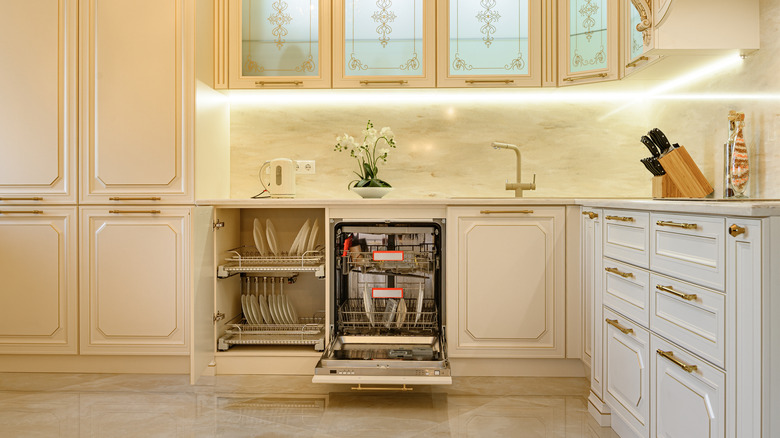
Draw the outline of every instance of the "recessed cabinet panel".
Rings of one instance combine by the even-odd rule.
[[[29,198],[33,194],[45,197],[45,201],[75,201],[76,115],[76,40],[77,1],[30,0],[26,1],[5,1],[0,4],[0,56],[4,66],[0,72],[0,179],[0,204],[8,202],[30,202],[30,200],[14,200],[13,196]]]
[[[603,304],[631,318],[645,327],[649,325],[649,284],[650,274],[646,270],[605,258],[603,262],[603,296]]]
[[[77,314],[76,227],[75,208],[47,207],[36,213],[20,207],[0,207],[0,276],[2,283],[0,290],[0,353],[44,354],[49,353],[76,353]]]
[[[334,14],[334,39],[336,47],[334,53],[334,69],[336,73],[333,86],[435,86],[435,80],[435,3],[431,1],[415,0],[378,1],[360,0],[335,1]]]
[[[645,268],[649,268],[649,214],[645,212],[618,210],[604,210],[604,256]]]
[[[559,0],[560,33],[560,80],[559,85],[617,79],[618,37],[619,29],[618,0]]]
[[[124,208],[109,211],[96,208],[82,211],[82,265],[81,310],[82,316],[81,353],[118,354],[187,353],[187,342],[185,292],[185,274],[189,233],[189,213],[187,209],[135,210]]]
[[[156,194],[181,197],[187,194],[188,186],[185,179],[187,140],[183,123],[187,86],[191,84],[186,80],[183,48],[185,44],[183,3],[178,0],[93,0],[82,3],[82,24],[85,37],[83,63],[84,73],[82,116],[84,123],[82,177],[84,184],[84,201],[106,202],[109,195]]]
[[[542,47],[541,40],[542,19],[540,2],[524,0],[508,2],[465,0],[439,1],[438,59],[439,86],[480,86],[489,85],[514,86],[541,86]]]
[[[231,88],[263,88],[330,87],[330,2],[322,0],[231,0],[230,5],[230,63],[229,82]]]

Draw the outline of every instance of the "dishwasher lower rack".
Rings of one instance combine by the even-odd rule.
[[[315,351],[323,351],[325,338],[324,317],[315,316],[310,318],[299,318],[299,324],[247,324],[245,320],[240,323],[230,324],[224,335],[218,339],[217,351],[226,351],[234,345],[279,346],[302,346],[311,345]]]
[[[338,325],[341,332],[347,334],[364,334],[389,332],[418,333],[422,332],[435,333],[439,332],[438,311],[435,300],[431,299],[423,299],[421,310],[417,313],[417,299],[405,299],[406,313],[399,312],[399,299],[370,299],[368,303],[362,299],[350,298],[343,302],[338,310]],[[396,301],[396,306],[391,306],[390,301]],[[390,311],[393,307],[395,307],[395,311]]]

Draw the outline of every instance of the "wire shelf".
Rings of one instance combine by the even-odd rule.
[[[225,258],[226,264],[219,267],[221,272],[229,273],[241,273],[285,271],[299,272],[304,271],[316,271],[321,270],[325,262],[325,256],[322,247],[311,251],[307,251],[301,255],[290,255],[286,253],[275,255],[261,254],[255,247],[247,246],[230,249],[231,256]]]
[[[424,299],[422,309],[418,314],[416,310],[416,299],[404,299],[407,309],[405,315],[400,315],[397,309],[391,312],[386,310],[390,301],[399,299],[372,299],[372,311],[367,311],[363,299],[350,298],[343,303],[338,310],[339,325],[341,330],[348,333],[361,333],[389,329],[413,332],[425,331],[430,332],[438,332],[438,313],[435,300],[431,299]]]
[[[250,324],[243,320],[239,323],[230,324],[224,335],[218,340],[218,350],[224,351],[235,345],[312,345],[321,350],[324,346],[324,317],[309,317],[307,318],[299,318],[299,324]]]

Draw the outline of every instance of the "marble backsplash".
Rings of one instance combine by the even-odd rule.
[[[345,132],[358,137],[368,118],[378,127],[391,126],[398,145],[378,175],[395,187],[390,198],[416,198],[462,196],[511,196],[504,188],[505,180],[515,181],[515,157],[511,151],[491,149],[492,140],[518,144],[523,152],[523,182],[530,182],[535,172],[538,190],[526,193],[526,197],[650,197],[651,176],[638,161],[649,154],[638,139],[654,126],[663,130],[673,142],[684,144],[715,189],[715,197],[722,197],[723,147],[728,131],[727,114],[731,109],[746,112],[746,137],[751,160],[750,197],[780,199],[780,76],[776,73],[780,68],[780,0],[761,1],[762,49],[731,67],[661,95],[649,95],[628,85],[608,88],[581,86],[573,89],[461,91],[437,90],[379,92],[348,90],[293,91],[285,93],[237,93],[231,96],[231,198],[248,198],[261,190],[256,172],[264,161],[279,157],[316,160],[316,175],[297,175],[297,198],[353,198],[347,187],[358,164],[345,154],[334,152],[335,137]]]

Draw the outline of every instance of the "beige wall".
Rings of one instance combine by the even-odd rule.
[[[536,172],[538,189],[525,196],[554,197],[649,197],[651,176],[638,161],[648,154],[638,139],[654,126],[663,130],[672,141],[685,145],[721,196],[722,152],[728,129],[726,114],[732,109],[746,112],[746,138],[751,154],[752,174],[750,191],[751,197],[780,198],[780,85],[780,30],[780,0],[761,0],[761,50],[735,66],[660,96],[644,96],[647,87],[661,84],[623,81],[605,86],[534,90],[398,90],[385,92],[328,90],[275,92],[231,92],[231,198],[246,198],[261,191],[256,172],[263,161],[279,157],[316,160],[316,175],[297,175],[298,198],[351,198],[357,196],[345,190],[356,164],[345,155],[332,151],[336,136],[345,132],[357,137],[369,117],[377,127],[391,126],[398,145],[379,174],[396,188],[388,197],[407,198],[462,196],[508,196],[503,187],[505,179],[514,180],[514,156],[511,151],[490,149],[490,142],[495,140],[518,144],[523,152],[523,181],[529,181]]]

